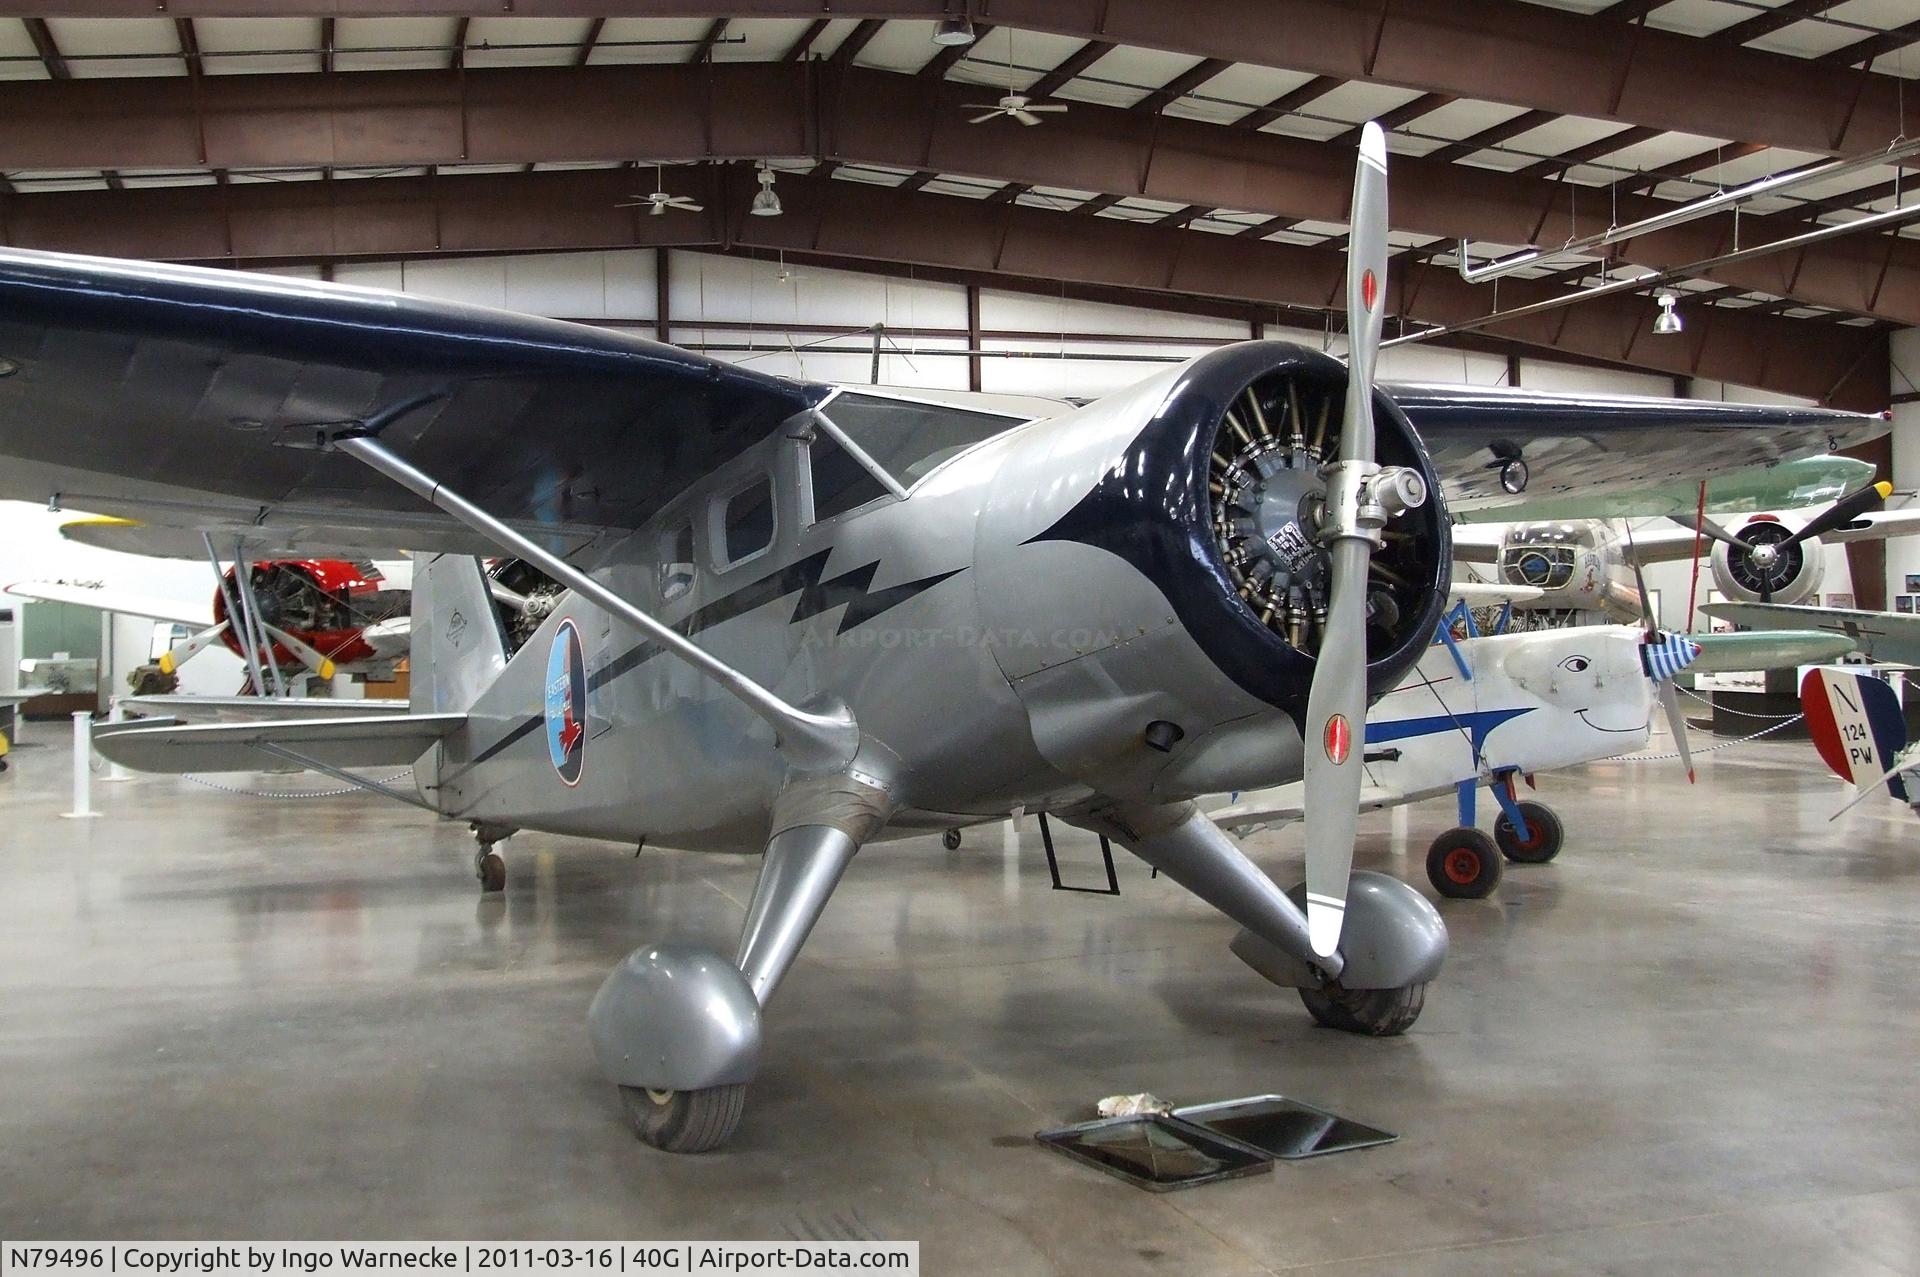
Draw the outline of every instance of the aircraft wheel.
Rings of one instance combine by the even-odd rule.
[[[1316,1021],[1325,1026],[1348,1032],[1374,1036],[1394,1036],[1404,1033],[1418,1018],[1423,1008],[1427,982],[1392,989],[1345,990],[1336,982],[1317,988],[1301,988],[1299,992],[1303,1002]]]
[[[1509,818],[1502,811],[1495,823],[1494,836],[1500,850],[1506,859],[1517,863],[1534,864],[1545,863],[1555,858],[1562,849],[1564,834],[1563,824],[1552,809],[1539,802],[1525,801],[1517,804],[1531,837],[1524,841],[1519,839]]]
[[[1427,857],[1427,870],[1431,882],[1441,894],[1450,898],[1478,899],[1491,895],[1502,877],[1502,860],[1492,839],[1477,828],[1458,827],[1442,833],[1431,845]]]
[[[958,850],[962,844],[962,835],[960,830],[956,828],[949,828],[942,834],[942,842],[945,849],[949,851]]]
[[[489,846],[485,846],[475,855],[476,875],[482,885],[483,894],[501,893],[506,885],[507,871],[504,858]]]
[[[743,1083],[686,1091],[658,1091],[645,1088],[621,1086],[622,1099],[635,1133],[643,1142],[667,1152],[692,1154],[710,1151],[727,1142],[738,1125],[744,1109],[747,1085]]]

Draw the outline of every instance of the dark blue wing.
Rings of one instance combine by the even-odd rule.
[[[686,486],[824,396],[825,389],[763,375],[631,335],[450,303],[232,272],[0,250],[0,417],[0,495],[105,512],[226,511],[242,510],[263,526],[338,527],[347,543],[440,549],[462,539],[436,511],[346,456],[311,449],[317,428],[364,419],[411,396],[438,396],[391,427],[384,437],[417,464],[500,515],[570,545],[636,527]]]

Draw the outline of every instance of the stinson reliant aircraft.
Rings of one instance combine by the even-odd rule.
[[[620,333],[432,301],[275,277],[7,250],[0,261],[0,495],[200,528],[259,554],[413,548],[412,714],[233,725],[136,727],[98,738],[107,757],[154,771],[202,771],[290,762],[324,771],[411,762],[417,794],[385,791],[477,827],[483,872],[499,876],[493,842],[521,829],[765,856],[734,958],[670,941],[639,946],[609,975],[588,1013],[592,1045],[647,1142],[680,1152],[716,1147],[734,1130],[762,1054],[762,1013],[863,843],[1041,810],[1108,836],[1240,924],[1234,951],[1271,981],[1298,989],[1316,1020],[1362,1034],[1398,1034],[1413,1023],[1446,952],[1446,929],[1425,897],[1384,874],[1350,873],[1368,700],[1396,685],[1426,650],[1450,591],[1449,498],[1498,499],[1508,460],[1526,457],[1534,474],[1616,491],[1853,446],[1886,430],[1883,420],[1835,411],[1613,398],[1597,410],[1568,396],[1374,384],[1388,264],[1384,135],[1369,124],[1359,147],[1347,288],[1351,362],[1288,343],[1258,340],[1215,350],[1103,399],[1033,419],[930,394],[921,401],[775,378]],[[1305,884],[1285,892],[1196,807],[1195,797],[1305,779]],[[480,563],[488,555],[516,558],[570,591],[523,642],[504,624]]]

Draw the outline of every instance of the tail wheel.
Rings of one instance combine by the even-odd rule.
[[[662,1091],[626,1086],[619,1087],[627,1113],[638,1138],[651,1146],[673,1153],[702,1153],[718,1148],[730,1138],[743,1115],[747,1086],[743,1083],[686,1091]]]
[[[1450,898],[1478,899],[1491,895],[1502,877],[1502,859],[1492,839],[1476,828],[1462,827],[1446,831],[1431,844],[1427,857],[1427,871],[1431,882],[1441,894]]]
[[[1526,801],[1516,804],[1528,830],[1529,838],[1523,841],[1519,838],[1511,821],[1503,812],[1495,823],[1494,836],[1500,851],[1509,861],[1528,864],[1547,863],[1558,855],[1563,845],[1564,831],[1562,823],[1550,807],[1537,802]]]
[[[1405,1032],[1418,1018],[1423,1008],[1426,982],[1391,989],[1345,990],[1335,982],[1318,988],[1301,988],[1299,992],[1303,1002],[1315,1020],[1324,1026],[1370,1036],[1395,1036]]]

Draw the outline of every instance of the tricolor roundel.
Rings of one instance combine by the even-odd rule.
[[[544,698],[545,731],[551,761],[562,781],[569,785],[577,785],[582,773],[586,732],[586,683],[582,645],[575,623],[570,618],[562,621],[554,633],[549,650]]]

